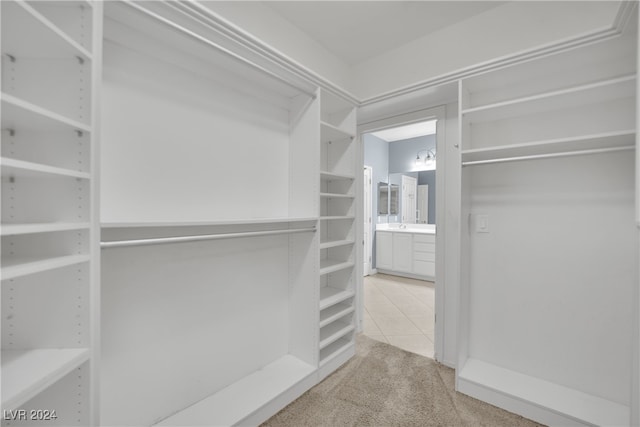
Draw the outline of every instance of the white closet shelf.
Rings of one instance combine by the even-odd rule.
[[[30,37],[7,37],[3,39],[2,53],[11,55],[19,61],[21,57],[34,58],[66,58],[73,59],[79,57],[83,60],[91,60],[92,56],[90,52],[71,38],[63,31],[23,0],[19,0],[3,6],[2,22],[3,30],[8,34],[30,34]]]
[[[14,351],[3,350],[1,355],[2,359],[2,405],[4,409],[15,409],[62,378],[89,359],[90,351],[84,347],[76,349],[41,349]]]
[[[298,383],[304,380],[315,372],[315,368],[297,358],[290,355],[285,355],[268,365],[252,373],[229,386],[156,424],[160,426],[176,426],[180,425],[189,426],[236,425],[241,424],[244,419]]]
[[[349,289],[342,289],[334,288],[330,286],[320,287],[320,301],[319,308],[321,311],[336,304],[338,304],[354,296],[355,292]]]
[[[27,258],[7,258],[2,260],[2,280],[6,280],[28,275],[74,265],[90,261],[90,255],[69,255],[67,256],[53,257],[43,258],[45,257],[35,258],[31,257]]]
[[[91,132],[91,127],[88,125],[51,111],[9,94],[3,93],[0,96],[2,100],[2,130],[12,130],[18,132],[22,129],[49,132],[73,132],[78,131]]]
[[[635,90],[635,75],[629,75],[563,89],[551,91],[534,95],[486,105],[465,109],[460,112],[467,123],[477,123],[489,121],[493,121],[527,115],[545,111],[551,111],[611,100],[632,97]]]
[[[332,360],[337,357],[342,353],[355,345],[352,339],[348,339],[343,337],[332,343],[320,351],[320,366],[323,366],[328,363]]]
[[[335,247],[345,246],[354,244],[354,240],[336,240],[334,241],[329,241],[320,243],[320,249],[325,249]]]
[[[346,174],[336,173],[325,171],[320,171],[321,179],[323,179],[328,181],[337,180],[355,180],[355,176],[354,175]]]
[[[355,265],[353,261],[349,261],[329,259],[322,259],[320,262],[320,275],[323,275],[353,267]]]
[[[2,157],[0,160],[0,164],[2,167],[2,176],[15,175],[23,177],[36,177],[44,175],[53,175],[83,179],[90,179],[91,175],[87,172],[83,172],[36,163]]]
[[[1,236],[7,236],[40,233],[64,231],[68,231],[88,229],[90,228],[90,223],[81,222],[77,223],[31,223],[9,224],[2,224],[1,229]]]
[[[628,425],[629,417],[629,408],[624,405],[537,378],[510,370],[475,359],[468,359],[460,371],[458,381],[462,381],[461,388],[474,387],[480,387],[521,401],[530,402],[536,405],[569,417],[589,425]]]
[[[341,216],[337,215],[339,216],[322,216],[318,219],[325,221],[334,220],[351,220],[355,219],[355,216],[351,215]]]
[[[461,153],[463,162],[489,160],[499,158],[545,154],[585,150],[609,148],[633,146],[635,143],[635,130],[623,130],[611,132],[547,140],[499,146],[465,150]]]
[[[350,322],[344,322],[339,320],[331,323],[321,328],[320,333],[320,341],[319,345],[321,350],[325,348],[332,343],[343,337],[354,330],[355,326]]]
[[[355,308],[352,304],[340,303],[329,307],[325,309],[320,312],[320,320],[319,327],[322,328],[327,325],[333,322],[354,312]]]
[[[277,224],[303,222],[317,221],[319,217],[284,217],[282,218],[260,218],[240,220],[227,220],[205,221],[173,222],[169,221],[157,222],[105,222],[101,223],[101,228],[136,228],[159,227],[179,227],[202,226],[235,225],[270,224]]]
[[[321,122],[321,142],[333,142],[343,140],[349,141],[356,136],[349,132],[339,128],[329,123],[325,122]]]
[[[353,199],[356,197],[355,196],[347,194],[333,193],[320,193],[320,197],[325,198],[336,198],[349,199]]]

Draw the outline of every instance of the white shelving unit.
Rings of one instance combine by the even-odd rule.
[[[2,131],[2,151],[0,161],[2,180],[2,408],[18,415],[18,410],[45,409],[53,412],[38,425],[97,425],[96,386],[98,317],[94,309],[98,295],[97,220],[94,206],[97,186],[93,164],[96,153],[94,98],[101,52],[100,40],[94,32],[101,20],[101,5],[84,2],[6,1],[1,3],[2,25],[2,83],[1,87]],[[3,416],[2,425],[21,425],[33,423],[33,419],[12,419]]]
[[[355,302],[355,238],[356,234],[355,227],[356,156],[355,139],[356,120],[354,106],[325,91],[320,91],[320,217],[320,299],[319,348],[320,378],[323,378],[345,362],[354,354],[354,331],[356,327]]]
[[[259,425],[319,381],[319,262],[321,192],[336,193],[348,201],[347,192],[320,187],[320,99],[316,87],[297,78],[255,68],[249,63],[216,47],[219,34],[202,23],[207,14],[192,15],[195,4],[168,2],[111,2],[105,5],[101,171],[102,241],[102,298],[101,423],[105,425]],[[198,236],[198,241],[170,240]],[[163,239],[162,243],[148,244],[147,239]],[[335,246],[353,247],[344,241]],[[341,240],[354,240],[347,233]]]
[[[630,398],[629,389],[628,337],[631,333],[631,298],[638,279],[634,272],[636,246],[633,221],[636,69],[637,42],[632,23],[622,36],[460,80],[459,101],[462,171],[462,211],[462,251],[457,390],[551,426],[573,423],[600,425],[628,425]],[[594,366],[616,366],[604,374]]]

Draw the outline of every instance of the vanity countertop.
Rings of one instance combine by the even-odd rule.
[[[432,234],[432,235],[436,233],[436,228],[434,224],[409,224],[391,223],[389,224],[378,224],[376,227],[376,231],[386,231],[399,232],[419,234]]]

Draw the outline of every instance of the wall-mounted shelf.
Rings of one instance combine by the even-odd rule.
[[[19,277],[42,272],[82,263],[90,261],[91,257],[88,255],[69,255],[65,256],[44,258],[9,258],[3,259],[2,276],[3,281]]]
[[[85,348],[70,348],[68,349],[42,349],[18,351],[10,350],[2,352],[2,393],[2,405],[5,410],[14,410],[81,365],[89,359],[90,351]]]
[[[2,39],[3,52],[25,58],[73,58],[80,57],[84,60],[90,60],[92,56],[90,52],[71,38],[27,3],[23,1],[16,1],[7,6],[2,18],[2,26],[6,28],[8,33],[15,34],[21,32],[31,35],[30,37]]]
[[[355,196],[347,194],[331,193],[321,193],[320,196],[322,198],[338,198],[349,199],[353,199],[356,197]]]
[[[2,128],[14,130],[24,128],[40,131],[78,131],[91,132],[91,126],[69,118],[14,96],[3,92],[0,96],[2,101]]]
[[[319,219],[322,221],[344,220],[351,220],[355,219],[355,216],[351,215],[346,215],[342,216],[338,215],[333,215],[335,216],[321,216]]]
[[[322,328],[327,325],[354,312],[356,308],[351,304],[342,304],[338,303],[325,309],[320,312],[320,322],[319,326]]]
[[[349,174],[345,174],[335,173],[325,171],[321,171],[320,173],[321,179],[328,180],[328,181],[337,180],[355,180],[355,176]]]
[[[353,240],[332,240],[334,241],[329,241],[320,243],[320,249],[326,249],[334,247],[338,247],[343,246],[355,244]]]
[[[352,133],[342,129],[329,123],[321,122],[321,141],[325,143],[328,142],[334,142],[343,141],[348,142],[356,136]]]
[[[558,153],[587,150],[615,148],[620,147],[632,147],[635,143],[635,130],[625,130],[621,131],[554,139],[550,140],[530,142],[478,149],[462,150],[462,159],[463,163],[489,160],[499,158],[503,158]]]
[[[335,321],[321,328],[320,333],[320,348],[321,350],[325,348],[331,344],[354,330],[355,326],[351,323],[344,322],[340,321]]]
[[[325,275],[334,272],[342,270],[353,267],[354,263],[351,261],[347,261],[328,259],[322,259],[320,265],[320,275]]]
[[[25,234],[42,233],[63,231],[82,230],[89,229],[92,224],[84,222],[80,222],[78,223],[43,223],[9,224],[2,224],[1,229],[1,235],[4,236],[20,235]]]
[[[0,164],[2,167],[2,176],[11,176],[16,175],[22,177],[36,177],[44,175],[42,174],[82,179],[91,179],[91,174],[86,172],[82,172],[56,167],[30,162],[12,159],[3,157],[4,158],[0,158]]]
[[[355,291],[348,289],[341,289],[327,286],[320,289],[320,310],[324,310],[331,306],[339,303],[355,296]]]
[[[635,88],[635,75],[627,75],[572,87],[541,93],[534,95],[461,110],[461,115],[467,123],[475,123],[498,120],[532,114],[543,111],[551,111],[580,106],[582,105],[633,96]]]
[[[322,367],[329,364],[332,360],[338,357],[349,349],[353,349],[355,345],[352,338],[348,337],[342,337],[327,346],[320,351],[320,366]]]

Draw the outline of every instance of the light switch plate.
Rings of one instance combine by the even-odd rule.
[[[489,231],[489,220],[488,215],[484,214],[478,214],[480,215],[476,215],[476,222],[475,220],[476,226],[476,232],[479,233],[488,233]]]

